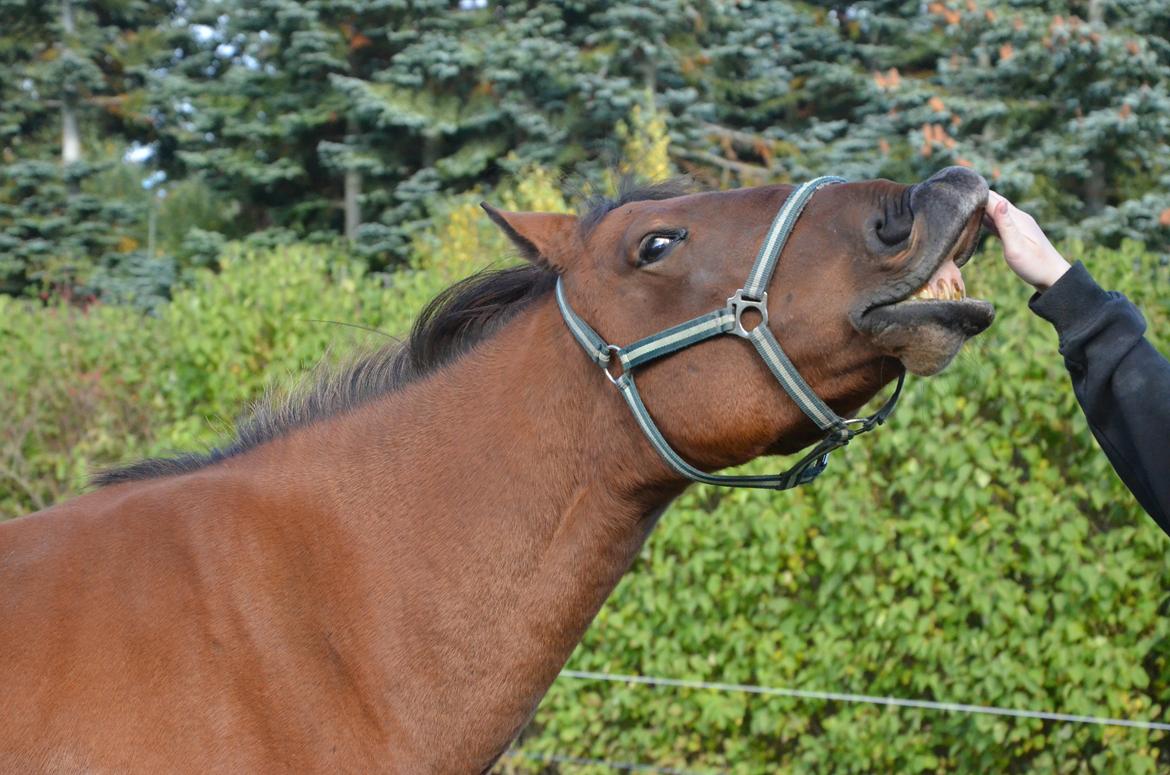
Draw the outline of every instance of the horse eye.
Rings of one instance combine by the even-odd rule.
[[[670,235],[666,234],[658,234],[650,235],[644,239],[640,247],[637,263],[639,267],[654,263],[665,257],[674,246],[683,237],[684,233]]]

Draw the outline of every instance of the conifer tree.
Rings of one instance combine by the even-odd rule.
[[[0,279],[8,291],[97,278],[108,289],[118,276],[177,278],[186,263],[207,263],[224,239],[347,239],[376,266],[400,264],[439,203],[536,164],[600,186],[622,155],[615,128],[637,108],[665,124],[673,163],[715,185],[746,185],[826,174],[915,180],[951,163],[969,165],[1031,210],[1055,233],[1114,243],[1127,236],[1170,248],[1170,174],[1166,163],[1170,121],[1170,9],[1160,0],[877,0],[820,4],[775,0],[699,0],[512,2],[265,0],[186,0],[180,4],[111,0],[0,0]],[[158,209],[163,190],[202,203],[186,225]],[[148,170],[121,163],[126,148],[149,157]],[[129,180],[166,181],[149,196]],[[164,224],[165,239],[151,240],[154,221]],[[72,160],[61,164],[66,135]]]
[[[140,243],[127,235],[141,216],[142,201],[116,201],[103,195],[104,177],[130,143],[150,135],[150,122],[141,109],[148,70],[164,56],[160,26],[170,13],[168,4],[83,3],[71,0],[40,4],[17,0],[0,1],[0,176],[0,289],[10,292],[58,286],[71,289],[84,284],[96,268],[137,260]]]

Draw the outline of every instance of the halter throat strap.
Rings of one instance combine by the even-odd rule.
[[[558,278],[555,293],[559,309],[573,337],[618,389],[647,438],[670,467],[689,480],[715,485],[782,490],[809,483],[825,469],[830,451],[845,445],[853,438],[884,423],[896,405],[905,379],[902,374],[892,395],[878,411],[866,418],[842,418],[820,399],[795,368],[768,327],[767,288],[784,247],[802,211],[818,189],[846,181],[840,177],[825,176],[803,183],[787,197],[771,224],[743,288],[729,298],[726,306],[621,347],[608,343],[572,309],[565,296],[562,278]],[[788,471],[772,475],[733,476],[709,474],[691,465],[669,445],[645,406],[634,382],[634,372],[639,366],[724,333],[747,339],[755,348],[781,386],[802,411],[826,434],[822,440]],[[743,326],[743,314],[750,310],[758,314],[760,320],[750,331]],[[619,377],[610,373],[616,362],[622,369]]]

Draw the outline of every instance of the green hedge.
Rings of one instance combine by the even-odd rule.
[[[970,293],[996,301],[998,321],[936,379],[912,379],[891,424],[839,453],[816,485],[782,494],[694,486],[672,507],[568,664],[580,670],[891,696],[1163,721],[1170,696],[1169,539],[1137,506],[1094,443],[1073,397],[1050,326],[1026,310],[1027,289],[988,251],[965,272]],[[716,692],[644,687],[561,678],[543,703],[521,751],[745,773],[777,772],[1167,772],[1170,749],[1164,733]],[[1107,286],[1121,289],[1144,308],[1155,344],[1170,352],[1170,268],[1132,243],[1113,253],[1069,246]],[[565,772],[606,772],[606,768],[566,767]],[[508,766],[534,771],[517,756]]]
[[[780,494],[693,487],[673,506],[569,663],[578,669],[896,696],[1146,719],[1162,718],[1170,692],[1167,539],[1133,502],[1093,443],[1071,395],[1050,328],[1025,309],[1027,291],[988,253],[966,272],[972,293],[996,300],[1000,318],[942,377],[912,380],[891,425],[840,453],[815,486]],[[420,305],[451,278],[441,267],[371,278],[332,249],[296,246],[255,253],[229,252],[218,275],[206,274],[152,318],[101,304],[84,312],[0,297],[0,372],[5,400],[0,408],[0,514],[11,516],[81,491],[87,470],[148,453],[197,448],[220,437],[228,421],[269,384],[286,382],[328,353],[379,344],[378,334],[313,320],[355,323],[401,334]],[[637,762],[694,770],[852,772],[1153,772],[1170,768],[1170,749],[1163,735],[1143,731],[561,679],[544,702],[519,751]],[[1132,244],[1112,253],[1071,247],[1106,285],[1122,289],[1143,307],[1162,351],[1170,344],[1170,270]],[[544,766],[513,756],[504,768],[528,773]],[[561,772],[604,772],[600,768],[561,765]]]
[[[221,272],[200,271],[192,287],[177,292],[172,301],[150,317],[130,308],[96,304],[84,310],[62,304],[46,308],[36,302],[0,295],[0,382],[4,399],[0,404],[0,518],[19,515],[83,491],[89,474],[98,469],[146,455],[199,449],[222,439],[236,417],[269,386],[290,384],[321,359],[384,343],[384,335],[356,327],[363,326],[389,332],[405,332],[416,311],[448,282],[438,272],[404,271],[389,277],[369,277],[358,263],[329,247],[295,245],[259,251],[234,248],[221,257]]]

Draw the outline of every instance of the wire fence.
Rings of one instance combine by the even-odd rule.
[[[942,712],[1033,719],[1061,723],[1133,728],[1147,730],[1170,731],[1170,723],[1162,722],[968,704],[847,693],[680,679],[574,670],[562,670],[561,678],[712,691],[736,692],[801,699],[919,709]],[[522,751],[508,752],[510,758],[524,758],[556,764],[605,766],[616,771],[658,773],[665,775],[712,775],[718,771],[681,770],[653,765]]]
[[[618,675],[600,672],[565,670],[560,675],[568,678],[693,689],[738,692],[803,699],[870,704],[957,713],[978,714],[1037,719],[1057,722],[1126,727],[1154,730],[1170,731],[1170,723],[1060,713],[1045,711],[1025,710],[988,706],[834,692],[766,687],[753,685],[698,681],[630,675]]]
[[[568,764],[584,766],[603,766],[613,770],[625,772],[653,773],[657,775],[719,775],[723,771],[711,770],[685,770],[646,764],[596,759],[534,752],[511,751],[506,755],[510,758],[523,758],[553,764]]]

